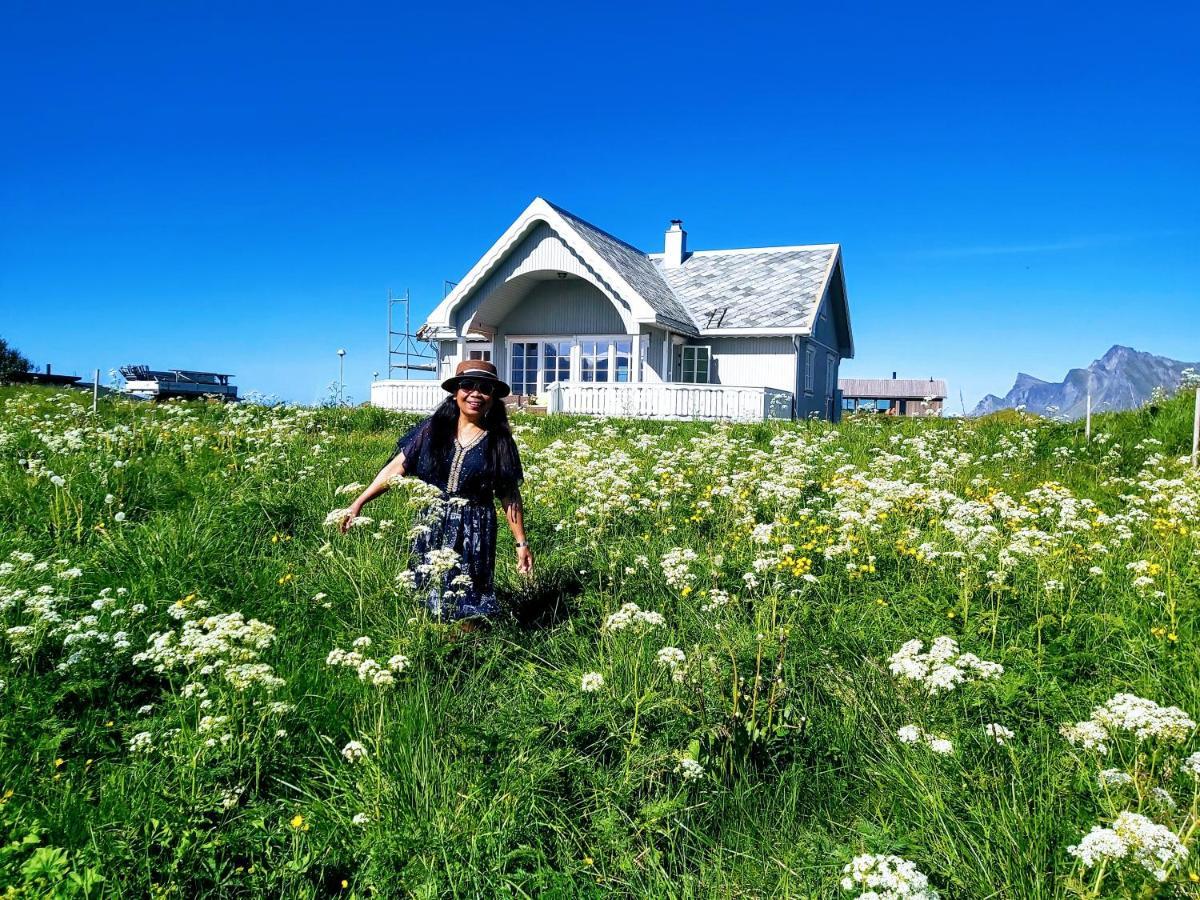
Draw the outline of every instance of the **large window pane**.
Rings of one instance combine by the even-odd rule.
[[[609,341],[580,340],[580,349],[581,380],[587,382],[605,382],[609,380],[609,368],[608,363]]]
[[[543,351],[543,360],[544,382],[548,384],[555,381],[568,381],[570,376],[570,361],[571,341],[550,341],[542,343]]]
[[[619,340],[615,342],[615,367],[613,380],[617,382],[629,382],[632,365],[632,342],[628,340]]]

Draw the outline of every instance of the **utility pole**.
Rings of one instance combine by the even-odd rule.
[[[1089,371],[1087,385],[1086,412],[1085,436],[1085,440],[1090,443],[1091,435],[1092,403],[1092,398],[1091,375]]]
[[[338,403],[339,407],[344,405],[344,359],[346,352],[344,349],[338,349],[337,354],[339,357],[339,380]]]

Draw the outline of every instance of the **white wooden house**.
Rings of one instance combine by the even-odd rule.
[[[854,355],[840,245],[834,244],[688,252],[682,222],[673,220],[665,235],[664,252],[647,254],[539,197],[535,199],[432,312],[418,334],[437,343],[441,379],[449,376],[460,359],[490,359],[517,396],[534,397],[551,411],[664,418],[747,419],[841,416],[836,384],[840,360]],[[372,384],[373,405],[426,412],[445,396],[436,381],[383,381]]]

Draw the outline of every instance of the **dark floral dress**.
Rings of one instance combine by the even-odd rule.
[[[511,494],[521,481],[520,467],[512,484],[499,485],[493,476],[489,443],[493,436],[485,432],[464,447],[455,439],[451,447],[440,456],[430,445],[430,419],[424,420],[397,441],[396,452],[405,454],[405,472],[439,489],[442,495],[419,514],[412,544],[412,573],[408,578],[425,597],[428,610],[442,620],[494,616],[500,612],[494,587],[497,522],[494,500],[497,494]]]

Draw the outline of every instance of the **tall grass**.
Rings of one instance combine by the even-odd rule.
[[[916,862],[945,897],[1178,896],[1194,888],[1195,861],[1176,867],[1163,885],[1126,866],[1096,879],[1066,849],[1116,811],[1096,780],[1100,761],[1058,733],[1116,692],[1132,692],[1200,714],[1196,611],[1200,582],[1200,482],[1179,463],[1190,442],[1190,403],[1096,417],[1091,445],[1077,426],[1006,414],[976,420],[727,425],[519,418],[529,535],[538,559],[532,582],[516,575],[510,537],[501,535],[498,582],[514,614],[489,632],[470,636],[430,619],[394,579],[408,564],[406,534],[419,505],[400,488],[365,509],[375,521],[341,537],[322,524],[345,483],[370,480],[412,418],[371,409],[302,411],[103,401],[95,418],[75,397],[27,387],[0,391],[0,602],[7,632],[0,637],[0,826],[0,883],[37,896],[796,897],[839,896],[842,867],[857,853],[893,853]],[[1005,671],[935,697],[891,675],[887,660],[907,640],[945,636]],[[256,650],[247,636],[161,670],[136,658],[156,635],[236,611],[275,630]],[[362,657],[395,664],[394,685],[376,686],[326,656],[365,635]],[[603,628],[625,602],[663,614],[665,626]],[[910,722],[954,741],[945,757],[895,737]],[[1182,776],[1169,783],[1180,809],[1158,816],[1181,830],[1197,811]],[[270,666],[266,675],[239,689],[222,674],[239,661]],[[686,654],[680,682],[655,657],[664,645]],[[678,578],[663,570],[665,553],[694,551]],[[57,622],[29,610],[45,583]],[[1016,732],[1003,747],[982,730],[995,721]],[[1152,587],[1134,585],[1136,562],[1155,565]],[[603,675],[601,691],[580,691],[585,672]],[[704,776],[685,779],[682,759],[698,761]],[[353,740],[367,756],[352,763],[341,752]],[[1194,734],[1170,752],[1196,750]]]

